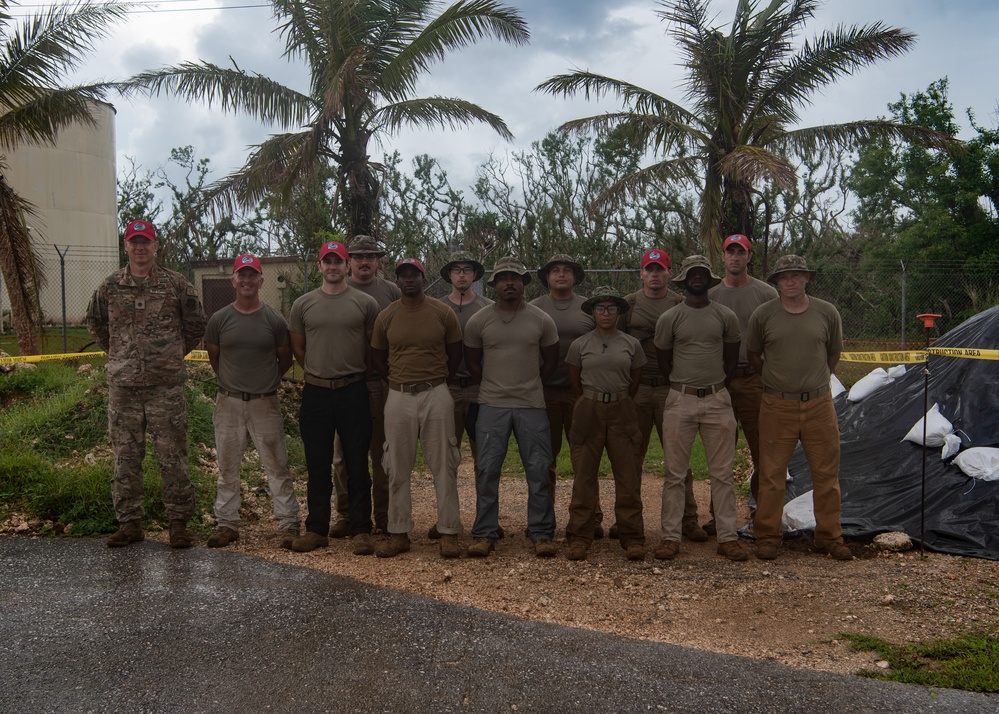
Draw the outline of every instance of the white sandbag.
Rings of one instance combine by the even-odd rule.
[[[985,481],[999,481],[999,448],[989,447],[973,447],[962,452],[954,459],[953,463],[957,464],[965,474],[974,478]]]
[[[936,402],[927,413],[925,417],[918,420],[903,439],[921,445],[923,444],[923,422],[926,418],[926,445],[932,447],[940,447],[944,445],[945,435],[953,433],[953,425],[940,413],[939,406]]]
[[[784,531],[807,530],[814,530],[816,525],[814,516],[813,491],[810,490],[785,504],[782,518],[782,527]]]
[[[898,365],[888,369],[887,373],[891,381],[898,379],[904,376],[906,372],[906,368],[905,365]]]
[[[848,401],[853,402],[859,402],[892,382],[892,379],[884,369],[879,367],[874,369],[867,375],[856,382],[851,388],[847,397]]]
[[[847,390],[833,372],[830,378],[830,385],[831,397],[834,399]]]
[[[941,454],[941,460],[946,460],[957,454],[960,450],[962,443],[961,438],[955,434],[951,433],[944,436],[944,443]]]

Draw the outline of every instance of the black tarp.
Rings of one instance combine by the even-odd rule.
[[[941,413],[966,435],[965,446],[999,446],[999,361],[931,356],[926,364],[909,364],[905,375],[857,404],[847,403],[845,393],[835,400],[841,432],[841,458],[840,479],[842,494],[841,519],[845,537],[870,538],[885,531],[904,531],[918,543],[920,528],[922,445],[901,440],[924,414],[924,366],[929,369],[928,408],[938,402]],[[999,482],[984,482],[967,477],[956,465],[942,462],[940,448],[926,447],[925,549],[934,551],[999,560]],[[968,320],[936,341],[933,346],[999,350],[999,305]],[[793,482],[788,483],[787,500],[811,490],[811,478],[800,444],[789,467]]]

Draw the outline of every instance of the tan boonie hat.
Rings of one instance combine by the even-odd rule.
[[[818,271],[808,269],[804,257],[792,254],[780,257],[776,262],[774,269],[767,278],[767,282],[775,283],[776,276],[782,273],[795,271],[807,273],[810,277],[814,277]]]
[[[608,286],[600,286],[595,288],[591,296],[585,300],[581,307],[584,312],[588,314],[592,314],[594,305],[603,302],[612,302],[617,305],[620,313],[626,312],[629,308],[629,304],[620,291]]]
[[[511,272],[522,276],[524,285],[530,284],[531,278],[531,274],[521,261],[511,256],[506,256],[499,259],[494,265],[490,276],[487,282],[489,286],[494,287],[497,276],[501,273],[506,272]]]
[[[375,238],[364,235],[358,235],[353,237],[349,244],[348,251],[349,255],[375,255],[378,257],[384,257],[386,253],[384,249]]]
[[[474,268],[474,280],[479,280],[485,275],[485,269],[483,265],[473,257],[472,253],[464,250],[460,250],[451,254],[448,261],[439,271],[441,276],[447,283],[451,283],[450,272],[453,266],[460,263],[468,263]]]
[[[568,265],[572,268],[575,278],[575,282],[577,285],[582,283],[585,278],[585,272],[582,265],[574,260],[568,254],[554,254],[537,272],[540,281],[545,288],[548,289],[548,273],[554,265],[560,263]]]
[[[685,283],[688,272],[694,268],[703,268],[708,271],[710,280],[709,288],[717,285],[721,282],[721,278],[714,273],[708,260],[705,256],[696,254],[687,257],[683,260],[678,275],[670,281],[676,284],[681,285]]]

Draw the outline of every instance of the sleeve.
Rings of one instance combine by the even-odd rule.
[[[387,329],[387,323],[386,312],[382,311],[375,319],[372,332],[371,345],[372,349],[388,350]]]
[[[654,335],[654,344],[657,349],[666,350],[673,349],[673,316],[671,315],[672,309],[663,313],[658,319],[656,323]]]
[[[542,335],[540,343],[542,347],[548,347],[559,342],[558,332],[555,323],[549,315],[543,313],[542,328]]]
[[[380,310],[377,301],[369,296],[369,298],[365,304],[364,313],[365,311],[364,320],[365,331],[368,331],[373,329]]]
[[[479,311],[470,318],[466,325],[463,337],[463,343],[467,346],[474,349],[482,349],[481,332],[481,325],[484,318],[480,318],[484,311]]]
[[[201,300],[195,288],[184,280],[181,284],[183,292],[181,299],[181,330],[184,343],[185,354],[196,347],[204,335],[207,321]]]
[[[303,303],[301,297],[293,303],[290,315],[290,322],[289,327],[290,331],[300,335],[305,335],[305,330],[303,316]]]
[[[567,364],[571,364],[575,366],[581,366],[581,342],[587,335],[583,335],[576,339],[571,343],[565,360]]]
[[[642,348],[641,343],[635,340],[632,346],[633,350],[632,358],[631,369],[636,369],[640,367],[644,367],[648,362],[648,359],[643,348]]]
[[[762,329],[762,321],[761,310],[765,308],[766,303],[755,310],[750,317],[747,328],[745,341],[747,350],[760,354],[764,352],[763,348]]]
[[[741,329],[738,319],[734,312],[729,309],[723,310],[724,326],[724,333],[723,342],[730,343],[741,342],[742,338]]]
[[[105,290],[105,284],[101,284],[92,295],[87,311],[86,324],[90,334],[105,353],[109,351],[109,326],[108,309]]]
[[[445,319],[445,344],[453,344],[462,341],[462,332],[460,324],[454,311],[446,307]]]
[[[208,320],[204,336],[204,340],[206,344],[219,345],[219,337],[221,317],[224,311],[220,310],[213,314],[211,318]]]
[[[287,321],[284,318],[278,311],[272,309],[270,313],[273,318],[273,324],[272,328],[274,333],[275,347],[278,348],[286,346],[290,344],[289,330]]]
[[[830,306],[831,312],[830,338],[827,348],[827,353],[832,354],[841,353],[843,349],[842,324],[841,315],[834,306]]]

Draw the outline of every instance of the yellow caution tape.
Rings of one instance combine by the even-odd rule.
[[[925,350],[931,355],[986,360],[999,360],[999,350],[990,349],[957,348],[937,347],[930,347]]]
[[[65,359],[102,357],[107,355],[102,351],[94,352],[68,353],[36,355],[0,357],[0,365],[4,365],[22,363],[36,363],[44,361],[52,361]],[[204,350],[192,350],[184,359],[191,361],[208,361],[208,353]]]
[[[873,352],[843,352],[840,356],[840,361],[870,363],[890,363],[894,364],[911,363],[921,363],[926,361],[927,357],[927,352],[921,351],[895,351]]]

